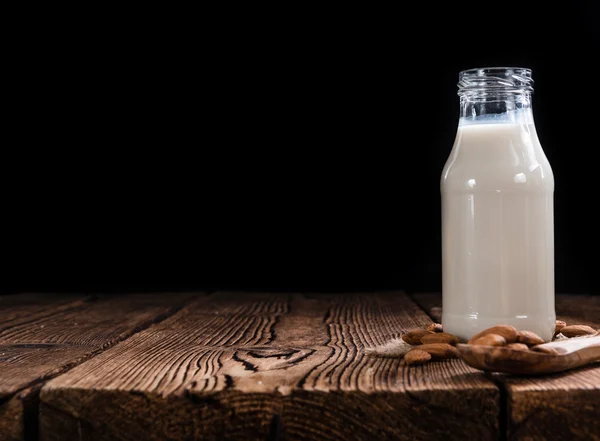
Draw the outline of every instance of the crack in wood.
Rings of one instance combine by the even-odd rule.
[[[280,441],[283,433],[283,427],[281,418],[279,414],[274,414],[271,419],[269,427],[269,431],[267,435],[266,441]]]
[[[244,369],[249,371],[256,372],[258,371],[258,368],[253,364],[252,363],[238,357],[237,352],[237,351],[233,353],[232,358],[234,360],[240,363],[244,366]]]

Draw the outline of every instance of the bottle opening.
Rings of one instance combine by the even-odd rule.
[[[533,117],[531,109],[531,97],[533,90],[532,70],[526,68],[512,67],[490,67],[471,69],[460,72],[458,86],[461,105],[461,112],[459,125],[478,124],[503,124],[508,123],[533,124]]]
[[[463,71],[459,73],[459,80],[458,84],[460,96],[472,94],[491,93],[533,93],[533,82],[531,69],[516,67],[487,67],[485,68],[476,68]]]

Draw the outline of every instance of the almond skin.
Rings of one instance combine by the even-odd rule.
[[[433,359],[439,359],[456,358],[458,357],[458,353],[457,349],[453,346],[445,343],[432,343],[420,345],[418,349],[427,352],[431,355]]]
[[[555,336],[559,334],[564,327],[567,326],[566,323],[566,322],[560,320],[556,320],[555,331]]]
[[[480,337],[472,342],[471,344],[475,345],[496,346],[503,346],[507,344],[506,340],[503,336],[496,334],[487,334],[481,337]]]
[[[457,337],[448,333],[440,332],[436,333],[422,337],[421,342],[422,344],[439,343],[446,343],[455,346],[459,341]]]
[[[432,358],[428,352],[418,349],[413,349],[406,354],[405,353],[404,359],[407,365],[414,365],[426,363],[428,361]]]
[[[507,345],[506,344],[506,348],[522,351],[528,351],[529,349],[529,348],[526,344],[522,343],[512,343]]]
[[[426,335],[434,334],[430,331],[421,329],[413,329],[402,335],[402,339],[406,342],[412,345],[421,345],[421,339]]]
[[[567,337],[571,338],[586,335],[592,335],[597,334],[595,330],[589,326],[583,325],[573,325],[569,326],[566,326],[561,329],[561,333]]]
[[[443,329],[441,324],[437,323],[431,323],[427,328],[427,330],[434,332],[439,332],[439,333],[443,332]]]
[[[539,345],[544,343],[544,340],[536,334],[530,331],[519,331],[517,340],[519,343],[523,343],[529,346]]]
[[[513,343],[517,342],[518,332],[513,326],[505,325],[499,325],[487,329],[478,333],[471,338],[468,343],[471,344],[476,340],[488,334],[495,334],[503,337],[506,343]]]

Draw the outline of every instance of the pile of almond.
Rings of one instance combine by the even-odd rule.
[[[403,354],[405,362],[410,365],[422,364],[432,360],[458,357],[458,352],[455,346],[460,341],[456,336],[444,332],[440,324],[433,323],[426,329],[414,329],[402,335],[402,341],[416,347]],[[485,330],[472,337],[468,343],[473,345],[502,346],[512,349],[526,351],[530,350],[554,353],[551,349],[541,347],[537,348],[537,346],[545,343],[543,339],[531,331],[519,331],[511,325],[498,325]],[[598,332],[589,326],[581,325],[575,325],[567,326],[565,322],[556,320],[555,339],[593,335]]]
[[[454,358],[458,357],[458,351],[454,346],[459,342],[458,338],[451,334],[443,332],[442,325],[433,323],[426,330],[420,329],[413,329],[402,335],[402,340],[411,345],[419,347],[409,350],[404,356],[405,362],[410,365],[415,364],[422,364],[432,359],[441,359]]]

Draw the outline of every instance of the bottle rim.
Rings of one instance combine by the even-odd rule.
[[[464,70],[459,73],[459,79],[458,86],[460,95],[468,93],[486,92],[533,93],[533,87],[532,70],[528,68],[516,67],[482,67]]]

